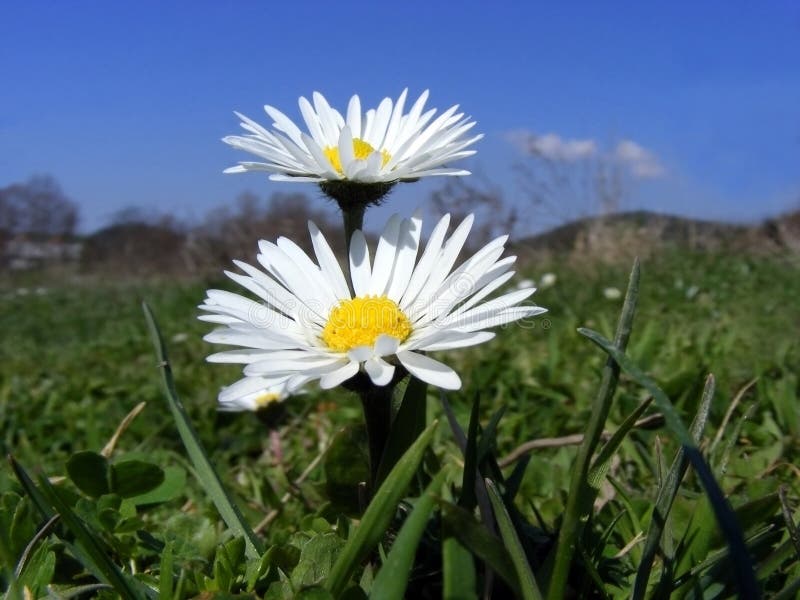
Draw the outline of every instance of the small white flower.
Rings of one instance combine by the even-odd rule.
[[[466,148],[484,136],[464,137],[476,123],[458,112],[457,104],[434,119],[436,109],[423,110],[429,91],[423,92],[408,112],[404,113],[407,93],[405,89],[395,103],[387,97],[375,108],[362,113],[359,96],[355,95],[350,99],[345,116],[330,106],[322,94],[313,92],[313,105],[304,96],[299,99],[299,107],[309,133],[302,132],[293,121],[276,108],[266,105],[264,109],[273,122],[271,131],[237,112],[246,135],[224,137],[223,142],[260,157],[265,162],[242,162],[224,172],[267,171],[271,180],[324,182],[345,180],[363,183],[386,183],[437,175],[468,175],[468,171],[443,166],[476,153]]]
[[[603,291],[604,297],[610,300],[615,300],[621,298],[622,294],[618,288],[612,287],[606,287]]]
[[[692,299],[699,293],[700,289],[697,285],[692,285],[686,289],[685,296],[688,300]]]
[[[227,387],[223,388],[218,397],[219,405],[217,410],[230,412],[237,411],[254,411],[265,408],[276,402],[280,402],[286,399],[290,394],[287,384],[289,377],[267,378],[255,376],[257,377],[246,377]],[[295,395],[299,392],[295,391]]]
[[[557,276],[551,272],[543,274],[540,280],[540,288],[545,289],[551,287],[555,284],[557,280]]]
[[[209,289],[200,319],[223,326],[205,336],[206,341],[241,347],[211,355],[208,361],[243,364],[246,377],[285,378],[289,393],[317,379],[322,388],[332,388],[355,376],[362,367],[374,385],[386,385],[392,380],[399,364],[417,378],[446,389],[460,389],[462,379],[449,367],[426,354],[430,352],[470,346],[490,340],[495,334],[483,330],[543,313],[545,308],[520,304],[536,290],[530,288],[512,291],[485,302],[486,298],[510,280],[515,257],[501,258],[508,235],[494,240],[453,270],[474,221],[471,214],[447,237],[450,215],[438,221],[418,261],[422,222],[418,215],[406,220],[394,214],[385,225],[372,261],[364,234],[358,230],[352,236],[349,254],[351,291],[341,268],[324,236],[313,223],[309,223],[316,263],[296,244],[283,236],[274,243],[260,241],[258,260],[265,272],[243,262],[235,262],[245,274],[226,274],[261,299],[261,303],[227,291]]]

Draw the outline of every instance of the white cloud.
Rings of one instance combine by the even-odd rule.
[[[654,154],[633,140],[623,139],[610,151],[601,150],[599,143],[593,139],[566,139],[555,133],[539,135],[527,130],[517,130],[506,133],[505,139],[525,153],[548,160],[569,163],[582,161],[594,158],[624,166],[637,179],[650,179],[661,178],[666,174],[666,170]]]
[[[622,140],[617,145],[613,154],[615,159],[621,163],[629,167],[633,175],[639,178],[646,179],[659,178],[665,175],[665,170],[654,154],[632,140]]]
[[[565,139],[555,133],[550,133],[540,136],[524,130],[517,130],[507,134],[506,139],[525,152],[551,160],[569,162],[574,162],[595,156],[598,150],[596,142],[590,139]]]

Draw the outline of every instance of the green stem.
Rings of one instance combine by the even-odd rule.
[[[609,356],[603,370],[601,383],[594,401],[589,423],[577,455],[574,467],[562,525],[560,529],[554,562],[547,595],[547,600],[559,600],[565,596],[565,589],[573,556],[582,533],[584,512],[591,509],[585,501],[588,491],[587,475],[591,458],[600,439],[616,388],[620,371],[619,365]],[[621,352],[625,350],[631,331],[638,295],[640,269],[638,258],[634,263],[630,276],[627,292],[615,335],[615,345]]]
[[[378,471],[390,432],[391,420],[392,400],[394,388],[394,382],[384,386],[376,386],[371,384],[359,393],[362,403],[367,433],[369,455],[370,477],[367,487],[368,498],[374,493],[377,482]]]
[[[360,206],[353,206],[342,210],[346,247],[349,254],[350,245],[352,236],[355,231],[363,229],[363,223],[366,207],[362,205]]]

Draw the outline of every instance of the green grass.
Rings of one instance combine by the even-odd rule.
[[[191,471],[161,390],[155,357],[140,306],[145,299],[156,314],[169,351],[177,388],[204,446],[251,524],[259,523],[274,509],[279,509],[261,532],[268,546],[286,544],[306,534],[320,515],[335,523],[330,498],[338,498],[323,468],[316,468],[296,486],[292,484],[341,429],[362,419],[359,398],[341,390],[311,393],[292,399],[275,413],[264,416],[217,413],[215,400],[220,387],[238,379],[239,368],[204,363],[212,347],[200,340],[209,327],[195,318],[206,287],[231,286],[218,281],[193,283],[61,285],[21,296],[13,286],[0,290],[0,445],[28,469],[52,476],[65,475],[65,462],[75,451],[101,450],[126,414],[142,401],[148,405],[121,436],[114,457],[142,458],[162,466]],[[800,488],[800,417],[797,368],[800,363],[800,270],[779,259],[674,252],[643,264],[639,307],[627,353],[665,390],[688,424],[696,410],[707,373],[716,375],[717,389],[702,448],[734,507],[787,486],[791,506],[796,506]],[[625,291],[629,266],[566,266],[555,263],[522,269],[535,279],[548,270],[557,273],[558,282],[533,297],[550,312],[525,326],[507,326],[490,344],[451,354],[445,359],[463,374],[464,388],[448,397],[465,428],[474,395],[481,393],[481,422],[485,424],[502,405],[508,408],[497,429],[496,454],[500,458],[525,441],[583,432],[606,356],[575,330],[587,326],[611,339],[622,301],[606,299],[602,289],[613,286]],[[595,564],[608,567],[603,580],[632,578],[641,544],[615,557],[640,531],[646,530],[657,482],[657,437],[667,466],[677,447],[667,429],[635,431],[625,439],[601,494],[604,504],[596,514],[588,535],[599,536],[610,526],[606,544]],[[191,478],[175,500],[138,512],[139,528],[172,545],[175,560],[208,573],[224,529],[205,491]],[[534,451],[521,482],[516,504],[522,516],[552,532],[563,513],[576,446]],[[678,495],[671,518],[674,523],[697,525],[706,506],[698,483],[690,476],[686,489]],[[606,427],[613,430],[648,394],[623,375]],[[432,446],[439,461],[461,460],[447,429],[439,428]],[[120,537],[130,553],[146,569],[154,560],[141,541]],[[740,400],[718,442],[711,448],[730,403],[750,380],[756,380]],[[0,468],[0,493],[22,493],[10,468]],[[437,391],[428,395],[428,417],[443,417]],[[800,576],[796,566],[770,580],[777,591],[791,575]],[[684,541],[695,555],[706,559],[708,550],[697,539]],[[18,556],[0,556],[9,570]],[[710,548],[720,547],[708,534]]]

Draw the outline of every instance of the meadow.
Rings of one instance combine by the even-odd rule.
[[[232,286],[220,281],[80,282],[73,284],[21,279],[0,289],[0,445],[43,487],[36,474],[44,474],[94,533],[115,565],[162,598],[238,593],[267,598],[331,598],[320,587],[364,507],[358,484],[367,474],[359,398],[342,390],[308,392],[260,414],[217,412],[215,399],[221,387],[238,379],[239,367],[205,363],[213,348],[200,339],[210,328],[196,319],[205,288]],[[717,386],[698,445],[735,512],[763,594],[794,598],[800,576],[800,543],[794,525],[800,516],[800,411],[798,399],[800,269],[785,257],[670,250],[643,262],[638,306],[626,354],[660,386],[687,425],[697,414],[709,373]],[[556,281],[532,298],[550,311],[523,326],[506,326],[490,344],[451,354],[446,358],[462,375],[465,386],[445,397],[462,429],[479,440],[481,475],[501,470],[512,501],[511,514],[537,579],[546,578],[567,498],[577,447],[573,436],[585,432],[607,356],[576,329],[587,326],[612,340],[623,301],[607,288],[625,291],[630,265],[555,261],[523,264],[517,278],[556,274]],[[569,577],[571,592],[579,597],[630,597],[657,497],[680,445],[653,403],[639,417],[653,417],[630,430],[606,462]],[[75,532],[56,523],[30,545],[43,521],[8,462],[0,470],[0,586],[20,595],[25,586],[34,597],[115,596],[74,556]],[[704,489],[691,468],[677,493],[654,564],[646,597],[718,598],[735,595],[735,569]],[[156,358],[141,307],[143,300],[154,310],[166,344],[179,396],[223,483],[265,547],[270,558],[247,560],[243,540],[230,534],[182,445],[161,386]],[[126,493],[88,490],[70,456],[104,451],[111,465],[157,465],[158,484]],[[427,422],[439,421],[408,495],[417,496],[441,464],[465,471],[469,467],[451,429],[439,390],[427,391]],[[440,526],[435,517],[420,539],[406,597],[441,597],[444,559],[431,532]],[[402,501],[378,550],[359,562],[342,597],[367,596],[411,504]],[[623,371],[604,429],[616,431],[652,393]],[[488,564],[499,573],[509,558],[477,555],[477,578],[485,583]],[[125,417],[143,402],[144,407],[115,434]],[[476,553],[469,539],[458,539],[462,546]],[[527,455],[518,447],[536,439]]]

